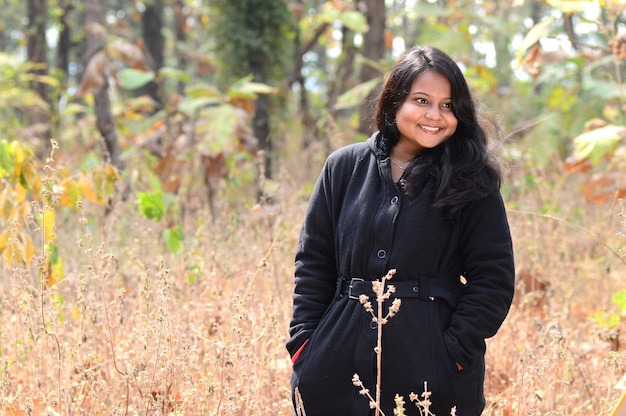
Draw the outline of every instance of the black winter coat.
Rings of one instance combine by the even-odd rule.
[[[514,268],[512,244],[504,205],[499,193],[468,203],[454,221],[444,220],[432,207],[432,184],[428,183],[417,195],[408,198],[391,179],[390,158],[377,150],[375,133],[368,141],[341,148],[329,156],[310,199],[296,255],[293,312],[287,349],[296,360],[293,368],[292,393],[297,386],[308,416],[369,415],[369,402],[351,382],[355,372],[374,396],[376,385],[376,326],[357,298],[359,293],[346,294],[346,288],[354,277],[368,281],[380,279],[392,268],[397,271],[390,284],[402,285],[402,280],[415,283],[415,295],[399,292],[402,301],[399,311],[383,327],[382,408],[386,415],[393,415],[394,395],[404,396],[408,416],[421,414],[409,400],[409,393],[422,393],[426,382],[432,404],[430,411],[439,416],[448,415],[454,405],[461,416],[478,416],[484,408],[485,339],[495,335],[507,315],[514,293]],[[459,372],[456,362],[464,368]]]

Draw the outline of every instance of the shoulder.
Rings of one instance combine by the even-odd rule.
[[[354,165],[358,161],[370,157],[376,157],[375,147],[376,148],[375,139],[376,141],[375,135],[372,135],[367,141],[354,143],[341,147],[333,152],[328,156],[327,163],[333,165],[341,165],[350,164]]]
[[[358,163],[363,160],[376,157],[371,145],[369,138],[368,141],[349,144],[333,151],[328,157],[326,162],[327,168],[332,170],[337,169],[351,169]]]
[[[333,162],[337,162],[361,158],[371,153],[367,142],[358,142],[356,143],[350,144],[342,147],[334,151],[328,156],[328,160]]]

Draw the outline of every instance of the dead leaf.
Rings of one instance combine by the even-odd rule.
[[[106,84],[106,79],[105,70],[109,62],[108,58],[103,50],[93,56],[87,65],[82,78],[81,83],[75,97],[80,98],[90,94],[99,92]]]
[[[523,67],[526,71],[533,79],[537,79],[541,69],[542,62],[541,57],[541,48],[539,44],[536,44],[525,57],[522,63]]]

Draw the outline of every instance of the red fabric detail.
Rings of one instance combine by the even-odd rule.
[[[295,364],[304,348],[307,344],[309,340],[308,338],[304,343],[296,352],[292,357],[292,364]]]

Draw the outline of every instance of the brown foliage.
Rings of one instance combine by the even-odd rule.
[[[202,124],[204,120],[186,120],[173,131],[164,122],[158,129],[156,139],[162,146],[153,149],[153,153],[157,155],[159,159],[154,171],[160,178],[164,192],[179,193],[191,181],[193,175],[199,175],[206,189],[206,201],[215,217],[215,197],[220,187],[222,182],[229,172],[227,159],[233,154],[246,153],[255,158],[259,155],[258,142],[253,135],[250,123],[250,116],[244,109],[236,108],[235,138],[228,145],[219,150],[211,152],[200,148],[196,130]],[[176,135],[170,140],[172,134]]]
[[[89,61],[86,67],[79,87],[76,94],[76,98],[80,98],[90,94],[99,92],[107,83],[107,71],[111,70],[111,74],[114,78],[116,73],[115,68],[111,68],[111,64],[116,61],[121,63],[125,66],[135,69],[142,70],[149,70],[144,53],[139,45],[120,39],[118,39],[106,46],[106,48],[96,53]]]

